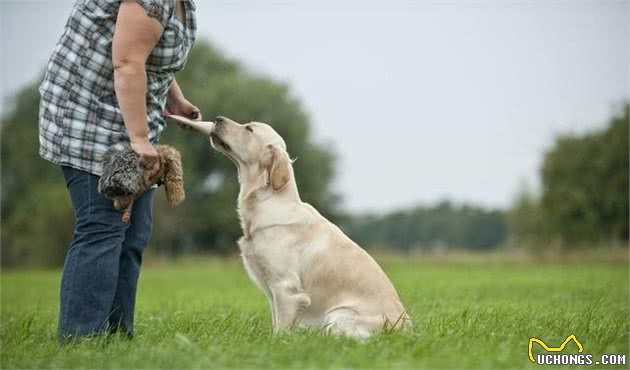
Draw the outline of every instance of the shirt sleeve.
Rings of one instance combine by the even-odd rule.
[[[170,1],[158,0],[136,0],[137,3],[142,6],[148,16],[157,20],[161,25],[163,29],[165,29],[172,15],[173,8]]]

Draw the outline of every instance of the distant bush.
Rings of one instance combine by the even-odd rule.
[[[627,245],[629,236],[629,173],[630,169],[629,152],[629,138],[630,104],[625,104],[619,113],[610,119],[606,128],[583,135],[564,135],[557,138],[553,147],[546,153],[541,171],[542,193],[540,197],[526,192],[519,195],[509,213],[508,221],[512,243],[538,249],[544,244],[555,244],[565,248],[588,247],[599,244]]]
[[[481,251],[495,249],[505,241],[507,231],[504,212],[497,210],[486,210],[482,208],[464,205],[456,206],[449,202],[443,202],[433,207],[417,207],[412,209],[397,211],[378,216],[374,215],[358,216],[347,221],[344,228],[352,238],[364,246],[381,245],[388,245],[402,251],[408,251],[413,248],[434,249],[468,249]]]

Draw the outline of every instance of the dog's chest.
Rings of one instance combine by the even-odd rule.
[[[269,268],[267,267],[266,258],[258,252],[256,251],[255,244],[251,238],[243,237],[238,242],[244,266],[251,280],[262,290],[266,292],[268,291],[267,282],[269,278]]]
[[[281,230],[270,230],[254,233],[250,238],[242,237],[238,243],[243,261],[245,267],[251,279],[262,289],[266,291],[266,286],[268,281],[276,279],[281,279],[288,275],[294,276],[299,273],[301,268],[299,260],[300,249],[296,244],[295,237]]]

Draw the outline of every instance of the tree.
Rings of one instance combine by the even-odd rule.
[[[628,242],[629,184],[629,160],[628,151],[630,108],[626,103],[620,113],[611,118],[605,129],[579,136],[567,135],[559,137],[550,151],[546,154],[541,172],[542,182],[542,196],[541,203],[544,219],[552,237],[556,237],[569,247],[587,243]]]
[[[507,220],[509,239],[509,244],[520,247],[532,250],[540,249],[548,243],[548,233],[545,227],[542,210],[539,198],[529,190],[525,188],[520,191],[507,215]]]
[[[188,99],[201,108],[205,117],[211,119],[216,115],[223,115],[241,122],[256,120],[269,123],[287,140],[289,153],[297,158],[294,167],[302,198],[311,203],[328,216],[336,218],[338,199],[331,189],[331,182],[334,175],[335,157],[332,148],[313,142],[308,116],[286,85],[248,71],[237,62],[224,56],[207,42],[199,41],[190,53],[187,68],[176,77]],[[14,109],[2,119],[0,126],[2,173],[2,263],[6,265],[30,262],[38,263],[59,264],[63,257],[72,232],[72,216],[69,199],[60,169],[38,158],[38,108],[39,104],[38,83],[34,83],[21,91],[15,98]],[[169,126],[160,142],[175,146],[182,152],[187,200],[179,208],[169,209],[164,199],[163,190],[159,189],[154,210],[154,232],[148,250],[170,255],[190,251],[204,251],[227,252],[236,250],[235,241],[240,234],[240,227],[235,209],[238,187],[235,168],[231,162],[211,150],[206,138]]]

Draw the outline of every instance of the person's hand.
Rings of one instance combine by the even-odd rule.
[[[166,108],[167,110],[166,115],[178,115],[183,116],[196,121],[202,121],[202,116],[201,112],[198,108],[183,97],[176,98],[170,97],[167,101]]]
[[[141,162],[145,169],[145,170],[149,171],[149,179],[154,182],[160,170],[160,164],[159,155],[155,147],[149,142],[148,138],[141,138],[137,139],[131,139],[131,147],[140,157]]]

